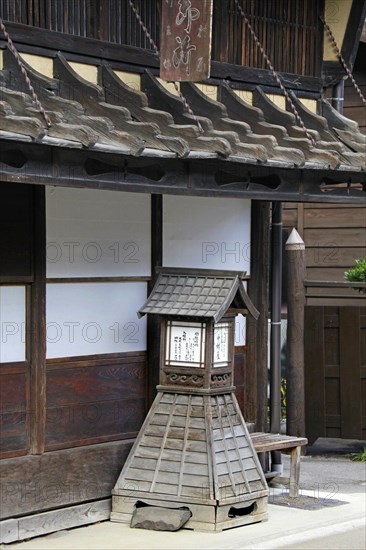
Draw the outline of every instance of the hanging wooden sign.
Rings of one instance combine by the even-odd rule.
[[[160,50],[160,77],[166,81],[199,81],[206,80],[210,75],[210,68],[212,21],[213,0],[162,0],[162,7],[161,45]]]

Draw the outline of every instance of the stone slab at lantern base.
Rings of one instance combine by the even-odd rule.
[[[177,393],[170,391],[159,391],[132,449],[113,491],[111,520],[129,523],[137,503],[170,508],[188,507],[193,515],[183,528],[214,531],[266,520],[268,489],[265,478],[234,393],[210,393],[195,394]]]
[[[252,500],[240,502],[236,502],[222,506],[212,505],[191,504],[186,504],[193,516],[181,528],[199,531],[218,532],[227,529],[268,520],[267,505],[268,498],[266,496]],[[114,495],[112,498],[112,506],[111,521],[130,524],[132,516],[135,510],[138,500],[129,496],[118,496]],[[183,503],[168,501],[161,494],[162,500],[158,500],[145,498],[139,501],[150,506],[157,506],[170,509],[181,508]],[[248,511],[247,515],[238,515],[233,517],[229,517],[232,507],[240,513],[240,509]]]

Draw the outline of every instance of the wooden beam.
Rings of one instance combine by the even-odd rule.
[[[156,387],[159,382],[160,358],[160,320],[159,316],[153,315],[148,315],[147,324],[147,363],[148,369],[147,374],[148,386],[147,390],[148,398],[148,406],[150,406],[154,399],[156,394]],[[148,294],[150,294],[157,279],[156,267],[162,266],[163,262],[163,195],[153,194],[151,196],[151,279],[148,285]]]
[[[46,233],[45,210],[45,188],[41,186],[34,186],[34,282],[31,286],[30,295],[30,327],[28,323],[28,332],[30,329],[30,336],[27,340],[28,345],[27,354],[31,364],[30,375],[30,451],[34,454],[42,454],[44,450],[44,443],[46,408],[46,281]]]
[[[269,242],[268,238],[269,232],[270,208],[269,202],[259,201],[253,201],[251,213],[251,277],[248,283],[248,292],[249,296],[260,313],[259,319],[255,322],[252,317],[247,317],[247,343],[248,351],[244,385],[246,394],[244,416],[247,421],[255,421],[257,431],[267,431],[267,391],[268,369],[267,349],[268,345],[268,295],[269,273]]]

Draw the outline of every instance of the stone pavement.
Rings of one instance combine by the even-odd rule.
[[[61,532],[19,543],[1,546],[9,550],[67,550],[120,549],[127,550],[164,549],[189,550],[198,549],[203,550],[216,549],[220,550],[249,549],[253,550],[300,549],[318,550],[330,548],[334,550],[343,549],[362,550],[366,548],[365,518],[366,514],[366,464],[351,461],[343,455],[336,452],[324,455],[318,445],[316,449],[311,448],[314,455],[301,458],[300,496],[290,503],[283,478],[274,480],[275,487],[270,487],[269,521],[263,522],[225,531],[221,533],[206,533],[183,530],[173,533],[132,529],[127,525],[117,523],[105,522]],[[284,478],[289,474],[289,458],[283,454]]]

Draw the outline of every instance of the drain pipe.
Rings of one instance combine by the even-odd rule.
[[[281,413],[281,307],[282,297],[281,293],[282,277],[282,202],[272,202],[272,253],[271,262],[272,266],[271,287],[271,320],[270,343],[270,431],[273,433],[280,433]],[[283,472],[283,467],[281,459],[281,453],[278,451],[271,452],[272,472],[277,472],[281,476]]]
[[[344,102],[344,86],[345,82],[343,79],[335,85],[333,86],[332,91],[332,104],[333,108],[337,110],[340,114],[343,114]]]

